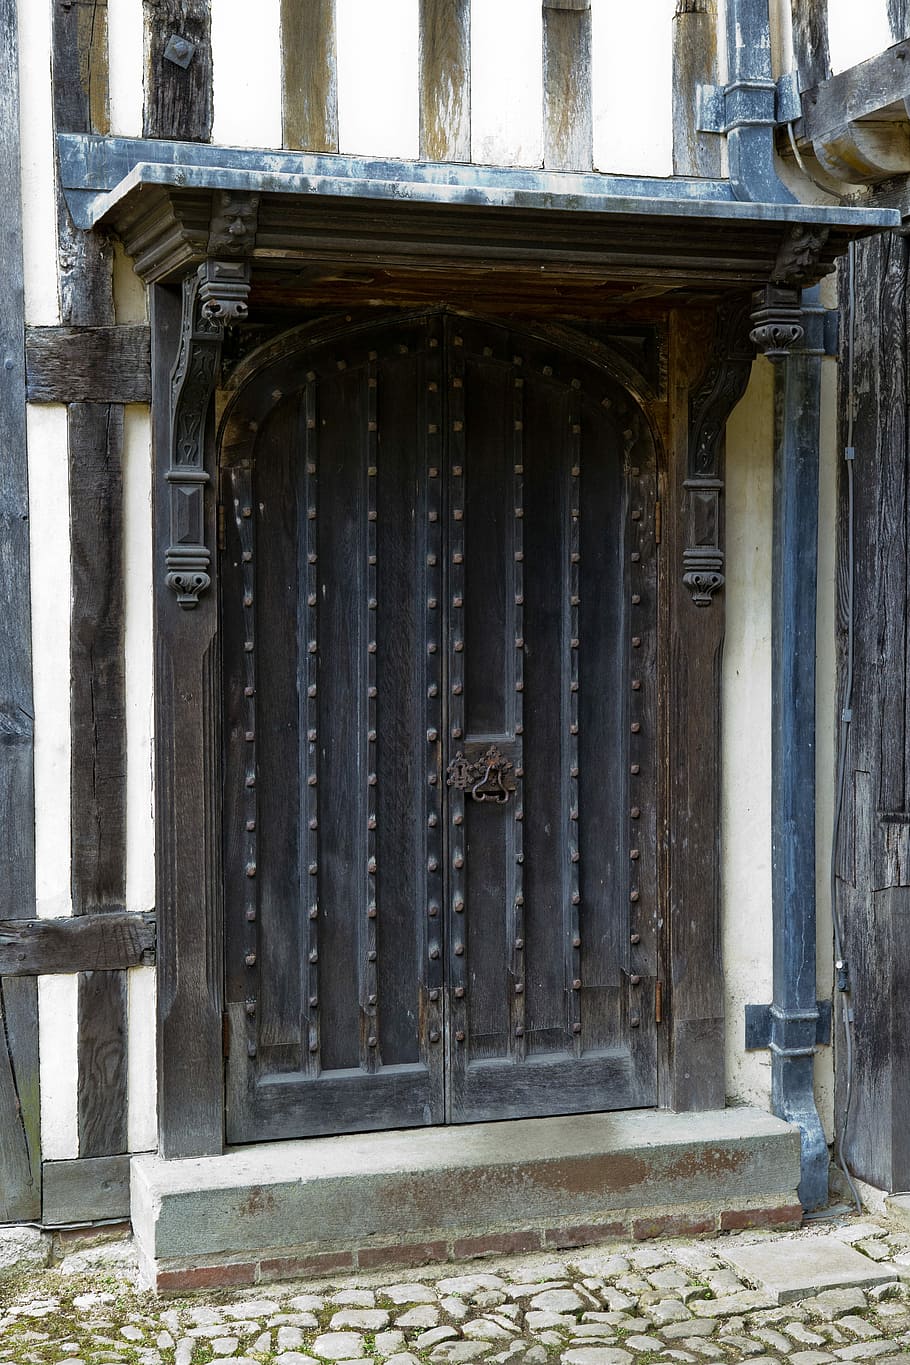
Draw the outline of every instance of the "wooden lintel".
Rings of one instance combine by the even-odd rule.
[[[61,402],[142,403],[150,401],[150,346],[148,325],[65,327],[29,327],[26,332],[26,371],[28,400],[32,402]]]
[[[155,962],[156,918],[153,913],[133,913],[120,910],[55,919],[21,919],[0,921],[0,977],[122,970]]]

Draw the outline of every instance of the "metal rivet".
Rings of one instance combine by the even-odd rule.
[[[464,956],[464,946],[461,942],[455,945],[454,951],[456,956]]]
[[[576,935],[572,940],[572,947],[578,949],[581,945],[581,941],[580,937]]]
[[[244,689],[244,696],[249,698],[255,694],[255,689],[251,686],[246,686]]]
[[[456,826],[460,826],[463,824],[464,820],[463,814],[459,813],[454,814],[453,818],[453,822]]]
[[[308,552],[307,559],[308,563],[312,565],[317,563],[317,554],[314,552]]]
[[[524,594],[517,594],[515,597],[515,604],[520,606],[524,604]]]
[[[245,740],[248,742],[253,742],[255,738],[255,735],[253,731],[245,731]]]
[[[525,902],[524,894],[520,893],[515,896],[514,902],[517,907],[522,907]]]
[[[630,894],[630,899],[633,903],[637,903],[640,899],[640,894],[637,890],[633,890]]]
[[[453,858],[453,866],[458,869],[462,868],[464,865],[464,857],[460,854],[456,854]]]
[[[368,608],[371,610],[377,610],[377,600],[371,597],[368,601]]]
[[[582,1027],[580,1023],[577,1022],[573,1024],[573,1034],[577,1035],[582,1032]]]
[[[428,520],[432,523],[438,522],[439,516],[438,512],[434,509],[428,513]]]
[[[523,562],[524,558],[524,554],[523,551],[516,551],[514,554],[514,560],[517,562]]]
[[[312,905],[309,909],[308,915],[311,920],[314,920],[318,918],[318,905]]]
[[[638,933],[632,933],[630,936],[630,940],[631,944],[636,945],[640,943],[641,939],[641,935]]]
[[[639,605],[641,602],[641,596],[638,594],[633,594],[631,597],[631,601],[632,605]]]
[[[515,949],[519,951],[523,949],[524,945],[524,940],[521,938],[516,938],[515,943]]]
[[[370,1048],[375,1048],[377,1045],[377,1038],[372,1035],[368,1037],[367,1043]]]
[[[430,904],[428,907],[428,915],[430,918],[434,918],[438,916],[439,908],[436,904]]]
[[[515,773],[517,777],[524,777],[524,770],[523,766],[519,766],[515,768]],[[515,733],[519,733],[517,729]]]
[[[438,730],[434,728],[427,730],[427,738],[428,742],[434,742],[438,740]]]
[[[633,563],[637,563],[641,561],[641,555],[639,551],[634,551],[631,555],[631,560]]]
[[[370,554],[368,557],[368,565],[375,566],[377,562],[377,556],[374,554]]]
[[[308,605],[312,607],[316,606],[317,600],[316,593],[308,594],[307,601]]]
[[[318,864],[314,862],[309,864],[308,871],[310,876],[316,876],[318,873]]]
[[[429,815],[427,823],[430,828],[435,828],[438,824],[438,816],[434,813]]]
[[[312,1008],[318,1008],[318,996],[312,994],[309,998],[309,1006]]]
[[[455,564],[462,564],[464,560],[464,555],[460,552],[455,552],[452,556],[452,562]]]
[[[438,697],[438,684],[434,683],[428,687],[428,697],[433,698]]]
[[[515,859],[516,863],[520,865],[524,863],[524,853],[517,853]]]
[[[432,567],[438,563],[436,554],[429,554],[427,557],[427,564]]]
[[[438,649],[437,643],[430,643],[427,648],[430,655],[432,655],[436,653]]]
[[[368,644],[368,654],[375,654],[377,651],[377,645],[375,641],[369,641]]]
[[[515,813],[514,818],[516,822],[523,822],[523,811],[519,809]]]
[[[464,642],[461,640],[455,640],[453,647],[454,651],[458,653],[462,652],[464,648]]]
[[[378,911],[376,905],[371,903],[368,907],[367,915],[369,919],[373,919],[377,918]]]
[[[637,691],[641,690],[641,681],[637,679],[632,681],[632,690]]]
[[[515,691],[520,693],[524,691],[524,681],[518,681],[515,685]]]
[[[245,784],[247,788],[254,788],[256,783],[255,775],[249,774],[245,780]]]
[[[308,785],[311,787],[317,787],[317,777],[314,775],[310,775],[308,778]]]
[[[242,552],[242,561],[245,563],[250,563],[252,560],[252,552],[248,550]]]
[[[429,1039],[431,1043],[438,1043],[440,1035],[437,1030],[432,1030],[429,1035]]]
[[[438,988],[432,988],[429,993],[429,997],[430,1001],[434,1003],[438,1002],[440,993]]]
[[[437,785],[438,779],[435,774],[431,774],[428,778],[428,783],[431,787]]]
[[[636,466],[632,466],[629,471],[631,476],[636,477],[640,476],[640,467]],[[628,432],[624,435],[631,435],[631,432]]]
[[[570,861],[574,864],[580,862],[580,855],[578,850],[572,850],[570,857]]]
[[[570,726],[570,734],[575,735],[579,734],[579,727],[577,722],[573,722]]]
[[[456,913],[463,913],[464,909],[464,899],[456,898],[454,902],[454,909]]]
[[[452,600],[453,607],[457,608],[461,608],[463,605],[463,598],[460,596],[455,596]]]
[[[243,518],[250,518],[252,514],[252,508],[249,506],[244,506],[242,509],[242,514]]]
[[[577,681],[573,680],[570,685],[570,691],[573,693],[577,693],[579,689],[579,684]]]
[[[256,875],[256,863],[252,863],[247,865],[245,870],[247,878],[254,878]]]
[[[452,691],[453,695],[461,695],[463,692],[463,685],[460,683],[455,683],[452,687]]]
[[[248,999],[245,1003],[245,1011],[248,1017],[252,1017],[256,1015],[257,1004],[254,999]]]
[[[457,726],[453,726],[451,731],[452,737],[457,739],[462,737],[463,733],[462,728]]]
[[[634,974],[630,976],[630,984],[634,987],[640,986],[641,982],[641,978],[639,974]]]
[[[640,808],[636,806],[631,808],[630,813],[631,818],[636,820],[640,818],[641,812]]]
[[[427,864],[429,872],[433,872],[437,870],[439,865],[437,857],[430,857]]]
[[[246,822],[245,829],[246,827],[247,832],[254,832],[256,828],[256,824],[255,820],[251,820]]]
[[[316,518],[316,508],[311,506],[308,510],[308,519],[313,520]]]
[[[245,965],[250,968],[256,965],[257,958],[255,952],[250,952],[245,957]]]
[[[368,697],[371,699],[375,699],[378,694],[376,686],[370,686],[368,689]]]
[[[246,607],[251,607],[253,604],[253,599],[251,595],[248,594],[243,597],[243,605]]]
[[[576,564],[580,562],[580,557],[581,557],[579,552],[572,552],[570,556],[570,561]]]
[[[459,999],[463,999],[465,995],[465,988],[462,986],[457,986],[454,992],[455,998]]]
[[[377,869],[376,857],[372,856],[368,860],[367,870],[370,875],[375,874]]]
[[[637,521],[641,519],[642,514],[640,510],[636,509],[631,512],[631,517],[633,521]]]
[[[318,1044],[315,1040],[309,1043],[309,1052],[314,1054],[318,1052]]]
[[[580,467],[576,465],[571,467],[571,475],[576,478],[580,476]]]
[[[436,946],[432,946],[429,951],[429,956],[431,960],[438,960],[440,955],[440,949]]]
[[[636,1028],[640,1026],[640,1015],[637,1013],[631,1013],[629,1022],[631,1027]]]
[[[246,909],[245,915],[246,921],[252,923],[256,921],[257,917],[257,912],[255,908]]]
[[[371,962],[375,962],[377,959],[377,954],[376,950],[370,950],[367,955],[368,961]]]
[[[636,848],[630,851],[630,856],[631,860],[635,861],[639,860],[640,856],[640,850]]]
[[[639,722],[632,722],[631,727],[631,732],[634,734],[638,734],[641,730],[641,726]]]
[[[429,598],[427,602],[428,608],[432,610],[437,608],[438,602],[436,598]]]
[[[464,1042],[465,1038],[465,1034],[463,1030],[456,1030],[455,1037],[456,1041],[460,1043]]]
[[[308,823],[309,830],[316,830],[318,827],[318,822],[316,818],[311,818]]]
[[[245,652],[253,652],[254,648],[254,643],[251,641],[244,641],[244,648]]]
[[[581,897],[580,893],[576,891],[572,894],[571,901],[573,905],[579,905],[581,902]]]
[[[524,649],[524,637],[516,637],[515,642],[515,647],[518,649]]]
[[[516,983],[514,990],[516,995],[520,995],[523,994],[524,988],[523,983]]]
[[[631,765],[630,769],[631,775],[639,775],[641,770],[640,765],[636,763]]]
[[[520,1025],[515,1028],[515,1036],[520,1037],[524,1036],[524,1027]]]
[[[257,1047],[256,1043],[252,1041],[248,1041],[247,1046],[247,1053],[249,1057],[254,1057],[257,1053]]]
[[[455,508],[453,511],[453,519],[456,521],[462,521],[464,517],[463,509]]]

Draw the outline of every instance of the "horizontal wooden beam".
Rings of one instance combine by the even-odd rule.
[[[43,1179],[42,1221],[46,1226],[57,1227],[81,1223],[128,1219],[130,1212],[130,1158],[128,1154],[112,1156],[43,1162]]]
[[[120,970],[154,963],[156,944],[156,918],[154,913],[137,914],[120,910],[58,919],[29,919],[0,921],[0,976],[21,976]]]
[[[875,117],[910,96],[910,40],[891,47],[869,59],[817,83],[802,93],[802,121],[796,132],[810,140],[828,137],[842,129],[848,122]],[[903,119],[907,116],[902,108],[894,117]]]
[[[150,401],[150,335],[148,325],[135,324],[119,326],[63,327],[31,327],[26,329],[26,376],[28,401],[35,402],[146,403]]]

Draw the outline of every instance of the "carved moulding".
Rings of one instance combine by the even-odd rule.
[[[205,515],[204,494],[211,477],[205,467],[205,435],[210,403],[219,378],[221,351],[227,325],[246,318],[251,269],[246,261],[208,260],[184,280],[180,345],[171,380],[171,425],[170,462],[165,477],[169,485],[170,538],[166,553],[167,586],[175,592],[179,606],[188,610],[197,607],[201,595],[210,585],[211,549],[205,544]]]
[[[718,308],[711,359],[700,383],[690,396],[688,470],[684,485],[685,491],[686,547],[683,552],[683,581],[697,607],[708,607],[724,583],[724,553],[721,540],[723,479],[721,462],[724,432],[728,416],[745,391],[751,368],[753,354],[749,341],[749,305],[746,299],[722,303]]]

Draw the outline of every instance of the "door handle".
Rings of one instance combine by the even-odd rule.
[[[448,766],[447,773],[447,785],[465,791],[478,803],[489,802],[502,805],[508,801],[516,785],[512,774],[514,765],[496,745],[489,745],[479,756],[473,759],[462,750],[458,751]]]

